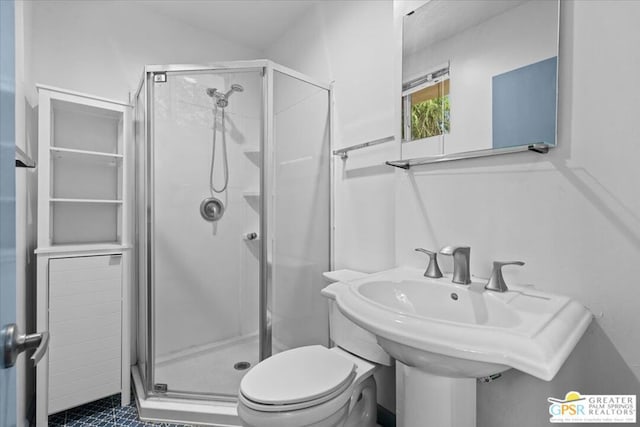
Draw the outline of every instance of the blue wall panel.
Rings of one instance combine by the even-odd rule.
[[[555,145],[556,141],[556,114],[557,56],[492,77],[492,116],[493,148],[500,148],[542,142]]]

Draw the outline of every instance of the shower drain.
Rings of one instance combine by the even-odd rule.
[[[251,365],[249,362],[243,361],[242,362],[238,362],[234,364],[234,369],[239,370],[244,370],[248,369]]]

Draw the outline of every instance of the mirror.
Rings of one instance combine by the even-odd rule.
[[[460,154],[484,153],[477,155],[498,154],[519,147],[542,143],[554,146],[556,141],[557,80],[559,17],[559,0],[432,0],[404,17],[403,28],[402,159],[430,156],[464,158]]]

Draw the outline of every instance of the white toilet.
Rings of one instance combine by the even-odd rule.
[[[334,284],[324,289],[322,293],[329,301],[330,336],[336,346],[331,349],[318,345],[297,348],[277,354],[259,363],[246,374],[240,384],[238,411],[243,426],[254,427],[365,427],[376,426],[376,385],[373,375],[380,365],[390,366],[393,362],[390,356],[379,347],[374,336],[353,323],[340,313],[335,303],[331,289]],[[354,279],[364,274],[346,270],[324,273],[325,278],[335,281],[345,281]]]

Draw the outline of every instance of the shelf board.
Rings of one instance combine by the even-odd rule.
[[[545,154],[555,146],[543,142],[518,146],[462,152],[424,157],[420,158],[414,158],[402,160],[386,161],[385,164],[391,166],[407,170],[417,166],[465,159],[476,158],[499,155],[510,154],[527,151],[534,152],[541,154]]]
[[[39,254],[55,253],[74,252],[109,252],[127,250],[131,248],[131,245],[112,242],[107,242],[103,243],[90,243],[66,244],[54,245],[46,247],[40,247],[35,250],[34,253]]]
[[[251,198],[259,198],[260,196],[260,192],[258,191],[244,191],[242,196],[248,199]]]
[[[103,157],[113,159],[123,159],[123,154],[110,153],[94,151],[74,149],[69,148],[57,147],[52,146],[49,151],[63,155],[68,154],[72,155],[87,156],[92,156]]]
[[[124,202],[121,200],[97,199],[88,199],[66,198],[49,198],[50,202],[55,203],[82,203],[105,204],[121,204]]]

